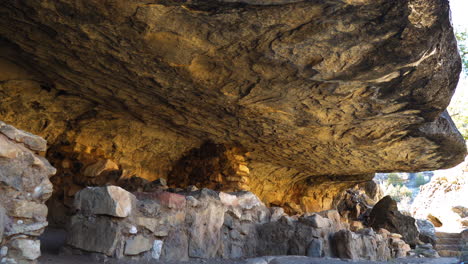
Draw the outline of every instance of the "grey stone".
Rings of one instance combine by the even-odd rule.
[[[70,228],[68,232],[67,244],[76,248],[91,252],[96,252],[105,254],[109,256],[112,256],[120,239],[121,234],[119,225],[106,216],[88,217],[80,215],[76,215],[71,218]]]
[[[18,264],[18,263],[15,259],[11,258],[2,258],[1,261],[2,264]]]
[[[22,239],[16,239],[11,242],[11,247],[8,254],[10,257],[14,257],[16,259],[36,260],[41,254],[40,249],[40,241],[38,240]]]
[[[310,243],[307,249],[307,256],[312,257],[323,257],[323,239],[313,238]]]
[[[6,256],[8,252],[8,248],[7,246],[3,246],[2,248],[1,246],[0,252],[0,256],[2,257]]]
[[[124,254],[129,255],[137,255],[143,252],[145,252],[151,250],[153,246],[152,241],[142,235],[138,235],[129,239],[125,242],[125,249]]]
[[[435,228],[433,224],[430,221],[421,219],[416,219],[416,223],[419,233],[419,239],[423,242],[428,243],[432,243],[430,244],[435,245],[437,239],[435,233]]]
[[[329,219],[325,218],[324,218],[318,214],[313,214],[313,215],[301,218],[300,220],[306,224],[308,224],[315,228],[326,228],[331,226],[331,222]]]
[[[192,206],[190,207],[195,207],[199,206],[200,202],[195,198],[192,196],[188,196],[186,197],[187,203],[187,205]]]
[[[154,240],[152,248],[152,258],[158,260],[160,259],[163,243],[163,241],[159,240]]]
[[[26,146],[32,150],[37,151],[46,151],[47,147],[47,141],[44,139],[40,137],[18,129],[1,121],[0,122],[0,133],[4,134],[5,135],[12,140],[20,143],[24,143]]]
[[[13,202],[13,208],[14,209],[10,210],[10,215],[12,216],[24,218],[38,218],[43,219],[45,220],[47,216],[48,210],[47,206],[44,204],[39,203],[31,201],[15,199],[15,200],[11,201]]]
[[[161,259],[165,261],[185,261],[189,260],[188,251],[188,236],[184,230],[177,229],[172,231],[171,231],[165,239],[161,254]]]
[[[137,217],[136,220],[136,224],[145,228],[153,233],[157,236],[167,236],[169,231],[169,227],[165,222],[163,219],[150,217]]]
[[[136,199],[134,195],[119,187],[115,186],[108,186],[104,187],[88,187],[78,192],[75,197],[74,204],[75,208],[89,214],[100,215],[108,215],[118,217],[126,217],[130,215],[132,211],[133,205]]]
[[[238,192],[240,193],[236,193],[238,203],[240,208],[243,209],[251,209],[258,206],[264,206],[264,205],[258,197],[254,194],[250,192]]]
[[[273,221],[278,221],[284,214],[285,216],[284,209],[280,207],[272,207],[270,208],[271,214],[271,220],[269,221],[275,222]]]
[[[20,234],[32,235],[33,236],[38,236],[42,234],[43,230],[48,224],[48,222],[39,222],[25,223],[21,220],[19,220],[19,221],[11,223],[8,225],[6,227],[4,234],[8,236]]]
[[[198,198],[201,204],[200,207],[187,209],[187,219],[190,219],[188,227],[189,243],[189,256],[196,258],[212,258],[216,256],[217,251],[221,244],[221,227],[224,222],[225,207],[214,192],[209,192],[202,188],[201,194]]]

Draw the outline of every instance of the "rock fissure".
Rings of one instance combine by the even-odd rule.
[[[466,144],[445,110],[455,89],[461,67],[446,0],[406,0],[390,1],[343,0],[299,1],[293,0],[143,1],[92,2],[79,0],[35,1],[6,1],[0,8],[0,120],[47,139],[50,147],[45,155],[58,172],[51,179],[55,189],[47,204],[50,210],[48,220],[52,226],[64,226],[66,222],[78,219],[73,208],[77,195],[88,187],[119,186],[133,193],[152,192],[168,183],[166,190],[175,193],[188,188],[210,188],[217,192],[251,191],[267,206],[280,206],[288,214],[319,212],[341,206],[345,191],[360,183],[370,180],[374,172],[419,171],[452,167],[466,157]],[[150,255],[165,256],[165,243],[143,237],[132,236],[127,249],[110,243],[110,247],[139,256],[139,245],[153,251]],[[0,172],[10,194],[23,184],[43,184],[11,176],[12,162]],[[30,142],[31,134],[19,134],[15,141],[23,143],[22,149],[35,152],[39,149]],[[172,230],[176,235],[169,235],[171,243],[180,243],[178,236],[192,238],[191,233]],[[193,255],[213,255],[213,249],[194,249]],[[10,144],[8,132],[1,133],[0,144]],[[308,250],[317,253],[315,249],[324,242],[314,241]],[[336,236],[354,238],[360,235],[343,232]],[[364,207],[349,213],[356,219]],[[95,215],[99,224],[106,225],[101,215]],[[39,155],[33,162],[47,164]],[[17,247],[36,242],[15,242]],[[108,230],[113,235],[120,236],[120,231]],[[303,245],[297,245],[297,251],[303,252]]]

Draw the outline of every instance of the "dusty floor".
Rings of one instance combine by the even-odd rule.
[[[269,262],[250,262],[253,264],[266,264],[264,263],[273,264],[342,264],[346,263],[367,264],[381,264],[385,263],[398,264],[420,264],[424,263],[429,264],[455,264],[460,262],[454,258],[423,259],[419,258],[398,259],[387,262],[353,261],[347,260],[310,258],[298,256],[284,256],[282,257],[277,257]],[[40,258],[39,263],[42,264],[86,264],[103,263],[103,261],[100,261],[87,256],[63,256],[50,254],[46,253]],[[135,264],[139,263],[177,264],[248,264],[247,260],[220,260],[216,259],[214,260],[194,260],[187,262],[160,262],[154,261],[150,262],[144,261],[120,261],[112,260],[105,262],[111,264]]]
[[[379,264],[383,263],[396,264],[420,264],[424,263],[431,264],[456,264],[460,262],[455,258],[439,258],[435,259],[419,258],[415,258],[397,259],[387,262],[356,261],[325,258],[311,258],[300,256],[284,256],[266,257],[247,260],[222,260],[218,259],[208,260],[192,260],[188,262],[172,262],[146,261],[126,261],[109,259],[105,260],[92,256],[66,255],[60,253],[60,248],[65,242],[65,231],[57,229],[48,229],[41,238],[41,249],[43,253],[39,260],[39,264],[93,264],[97,263],[120,264],[168,264],[340,264],[345,263],[368,264]]]

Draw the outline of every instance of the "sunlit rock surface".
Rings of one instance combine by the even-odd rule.
[[[208,183],[218,190],[246,189],[256,193],[266,204],[283,206],[291,212],[318,211],[332,207],[335,195],[358,182],[369,180],[374,172],[431,170],[451,167],[462,161],[467,151],[464,142],[445,111],[456,85],[461,66],[449,18],[449,8],[447,0],[303,1],[171,1],[49,1],[15,0],[1,4],[0,114],[3,120],[44,137],[52,144],[47,157],[58,169],[58,176],[51,179],[58,188],[53,198],[62,206],[71,206],[74,194],[85,186],[112,183],[135,175],[150,180],[165,178],[176,187],[181,187],[206,164],[218,170],[196,180],[195,184]],[[95,170],[95,164],[108,164],[115,163],[97,175],[86,173]],[[208,141],[218,147],[204,149]],[[223,159],[241,157],[234,163]]]

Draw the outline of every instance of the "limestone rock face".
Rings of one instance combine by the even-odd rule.
[[[42,233],[47,224],[46,218],[47,214],[47,207],[43,204],[52,195],[52,185],[48,178],[56,172],[46,159],[38,154],[46,150],[46,141],[42,138],[17,129],[0,121],[0,228],[0,245],[2,252],[0,258],[2,263],[36,263],[36,259],[40,256],[40,243],[37,237]]]
[[[60,180],[74,182],[94,181],[99,186],[99,177],[89,177],[85,168],[101,160],[113,160],[121,173],[110,178],[135,175],[151,180],[172,177],[182,161],[192,166],[183,176],[198,175],[195,160],[184,160],[185,156],[208,142],[239,146],[249,154],[239,174],[221,175],[234,167],[222,166],[219,173],[211,173],[200,181],[222,188],[249,189],[274,206],[281,201],[293,211],[317,211],[327,207],[334,199],[323,194],[311,195],[300,202],[309,180],[317,176],[325,176],[313,186],[347,180],[349,175],[365,180],[373,172],[430,170],[450,167],[462,161],[466,151],[465,144],[444,111],[453,93],[461,66],[450,22],[448,0],[304,1],[222,0],[208,1],[106,1],[65,0],[51,1],[15,0],[2,3],[0,27],[2,58],[0,62],[0,111],[4,120],[47,138],[53,146],[48,155],[63,175],[74,175],[82,181]],[[78,187],[70,186],[59,195],[71,202]],[[215,160],[202,157],[199,161],[217,168]],[[275,182],[282,182],[278,192],[268,197],[269,189],[276,189]],[[313,207],[317,199],[325,205]]]

